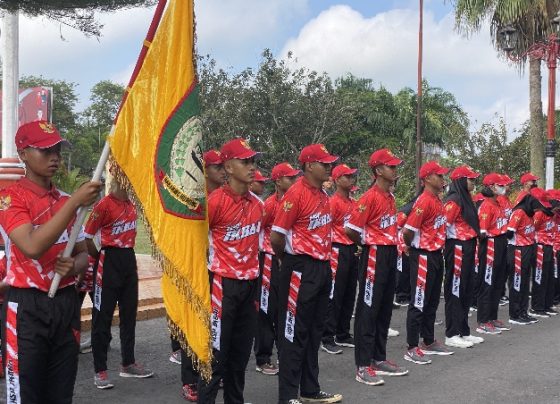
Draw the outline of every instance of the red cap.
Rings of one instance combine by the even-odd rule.
[[[530,181],[536,181],[540,179],[538,176],[536,176],[530,172],[526,172],[528,173],[523,174],[520,179],[520,182],[522,185]]]
[[[328,164],[337,161],[340,157],[331,155],[323,144],[312,144],[303,148],[300,154],[298,159],[300,163],[313,162],[319,162]]]
[[[271,172],[271,179],[274,181],[282,177],[293,177],[299,175],[301,172],[301,170],[295,169],[291,164],[287,162],[283,162],[278,164],[274,166]]]
[[[550,189],[551,190],[547,190],[547,195],[548,193],[549,200],[556,200],[560,201],[560,190]]]
[[[265,182],[269,180],[269,178],[268,177],[264,177],[260,171],[261,170],[256,170],[255,173],[253,181],[258,182]]]
[[[212,149],[204,153],[203,154],[203,159],[205,164],[205,168],[211,165],[218,165],[223,164],[223,159],[222,155],[219,151]]]
[[[486,198],[480,193],[476,193],[478,194],[473,195],[472,200],[473,198],[473,202],[479,202],[484,200]]]
[[[483,185],[488,186],[494,185],[494,184],[498,185],[503,186],[507,184],[507,182],[503,176],[494,172],[486,175],[483,179]]]
[[[513,179],[506,174],[501,174],[502,179],[504,183],[504,185],[510,185],[515,182]]]
[[[333,180],[335,180],[345,175],[354,175],[357,171],[357,169],[353,168],[351,168],[345,164],[340,164],[335,167],[332,171],[331,177],[332,175]]]
[[[549,201],[549,197],[547,193],[544,189],[540,188],[536,187],[538,188],[533,188],[530,190],[530,194],[534,197],[546,208],[550,208],[551,206],[550,202]]]
[[[25,124],[18,128],[15,138],[15,142],[17,150],[21,150],[30,147],[42,149],[46,149],[61,143],[66,146],[70,146],[69,142],[61,137],[59,132],[53,125],[48,122],[43,120],[44,121],[36,121]]]
[[[470,166],[464,165],[456,168],[451,172],[450,177],[451,180],[456,180],[460,178],[465,177],[471,179],[475,179],[479,177],[480,173],[475,172]]]
[[[443,175],[447,174],[449,171],[449,169],[441,166],[435,161],[427,161],[420,169],[419,175],[421,179],[423,179],[432,174]]]
[[[241,138],[236,138],[222,145],[221,151],[222,157],[224,162],[228,160],[235,159],[248,159],[256,156],[258,153],[251,149],[251,148],[246,140]]]
[[[379,165],[396,166],[400,165],[402,162],[402,160],[393,155],[393,154],[389,149],[385,148],[386,149],[381,149],[376,151],[372,153],[369,159],[369,166],[373,168]]]

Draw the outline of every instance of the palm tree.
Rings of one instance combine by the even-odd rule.
[[[485,21],[490,20],[490,32],[494,46],[501,56],[505,55],[498,37],[498,32],[504,25],[512,25],[520,35],[517,44],[516,54],[521,55],[534,43],[545,40],[552,31],[550,22],[560,8],[560,0],[453,0],[455,8],[456,26],[460,32],[471,33],[479,30]],[[544,143],[543,116],[541,92],[541,60],[529,57],[530,130],[531,172],[544,179]],[[519,71],[523,72],[528,57],[523,57],[518,63]]]

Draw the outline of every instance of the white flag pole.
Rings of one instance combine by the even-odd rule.
[[[76,243],[76,241],[86,217],[87,211],[87,207],[81,207],[78,211],[76,220],[74,224],[66,247],[63,253],[63,257],[70,257]],[[108,159],[110,150],[108,142],[105,142],[105,144],[93,175],[91,181],[100,181],[103,170]],[[62,278],[57,272],[54,277],[51,284],[48,295],[52,299],[58,290],[59,284]]]

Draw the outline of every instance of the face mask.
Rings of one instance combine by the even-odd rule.
[[[506,188],[503,186],[495,186],[495,191],[497,195],[505,195],[506,191]]]
[[[539,185],[535,182],[532,182],[531,186],[531,190],[533,188],[535,188]]]

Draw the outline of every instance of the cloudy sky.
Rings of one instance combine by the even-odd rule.
[[[349,72],[357,76],[371,78],[377,86],[382,85],[394,92],[406,86],[416,88],[416,73],[418,10],[418,0],[197,0],[196,5],[199,53],[213,56],[220,65],[237,71],[249,66],[256,67],[263,48],[270,48],[279,58],[292,51],[300,65],[328,73],[334,78]],[[528,77],[519,75],[516,69],[497,57],[492,47],[488,28],[484,27],[479,34],[467,38],[455,32],[452,6],[446,0],[424,0],[424,76],[432,85],[441,87],[453,93],[471,118],[473,128],[498,116],[505,116],[509,132],[513,133],[528,117]],[[153,9],[133,9],[99,16],[105,26],[101,39],[87,38],[70,28],[38,18],[32,19],[22,17],[20,21],[20,74],[25,75],[42,75],[48,78],[65,79],[76,83],[80,99],[79,108],[86,107],[91,86],[101,80],[108,79],[122,83],[127,83],[153,13]],[[546,83],[547,75],[543,67],[543,82]],[[543,91],[543,102],[546,109],[546,93]]]

